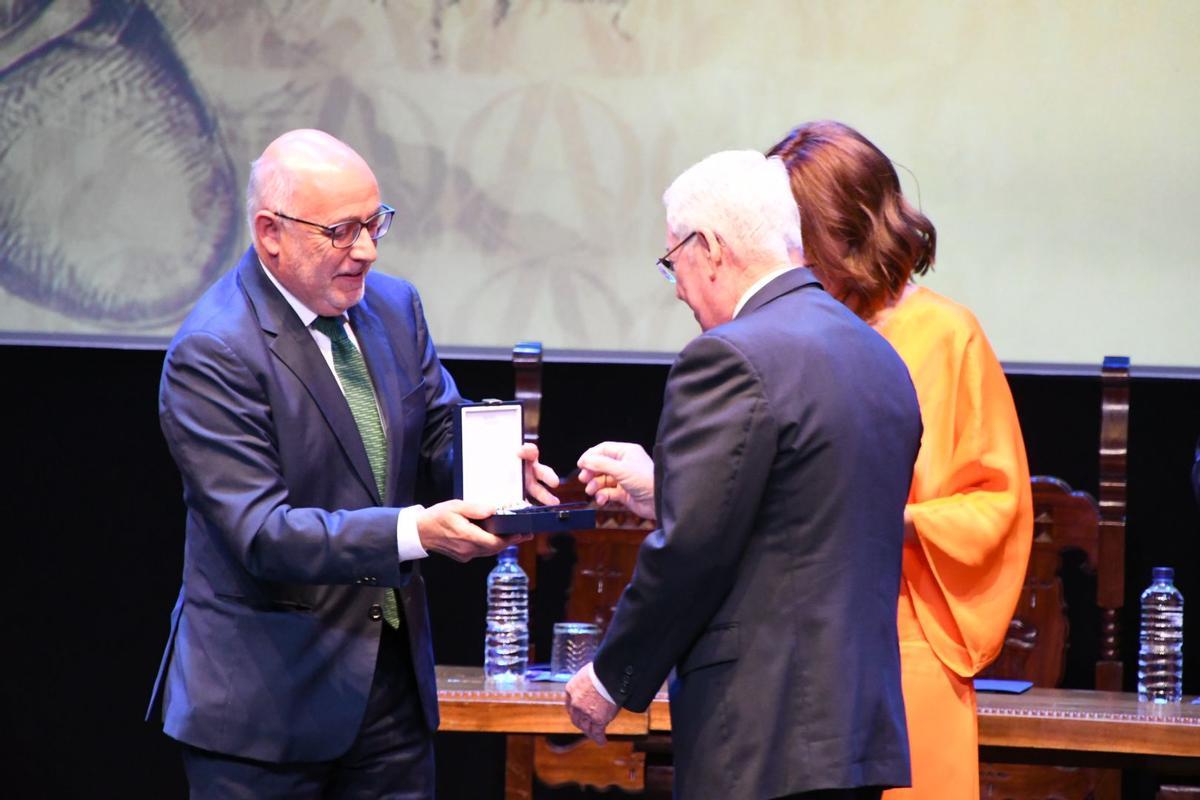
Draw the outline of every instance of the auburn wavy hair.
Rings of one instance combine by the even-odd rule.
[[[937,232],[929,219],[904,199],[896,171],[887,156],[852,127],[833,121],[815,121],[796,127],[766,155],[781,157],[788,170],[792,192],[799,209],[805,261],[849,307],[866,319],[900,294],[912,274],[923,275],[934,265]]]

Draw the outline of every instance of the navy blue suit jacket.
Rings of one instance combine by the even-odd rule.
[[[677,797],[765,798],[829,788],[908,784],[909,766],[896,625],[905,506],[922,429],[917,401],[906,367],[888,343],[825,292],[805,268],[779,275],[751,297],[737,318],[694,339],[682,350],[669,375],[654,454],[658,529],[648,536],[595,661],[595,673],[619,704],[638,711],[646,707],[674,667],[671,702]]]
[[[411,504],[419,476],[430,474],[444,482],[449,477],[453,407],[460,399],[454,383],[437,358],[415,289],[405,281],[371,272],[366,281],[365,298],[347,312],[374,383],[388,437],[388,486],[380,498],[357,426],[332,373],[308,331],[266,275],[252,249],[200,299],[167,350],[160,388],[160,419],[165,438],[182,475],[187,513],[182,587],[171,620],[171,633],[150,705],[161,698],[165,733],[183,742],[208,750],[273,762],[329,760],[348,750],[358,731],[371,685],[383,623],[376,618],[386,587],[398,587],[426,720],[433,729],[438,722],[435,675],[423,583],[414,563],[399,563],[396,536],[397,507]]]

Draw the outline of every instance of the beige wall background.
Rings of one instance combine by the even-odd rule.
[[[927,284],[974,309],[1004,360],[1095,364],[1106,353],[1128,354],[1140,365],[1200,366],[1200,220],[1200,2],[921,2],[542,0],[538,2],[222,2],[207,0],[114,4],[54,0],[0,18],[0,327],[11,334],[168,337],[202,289],[232,264],[247,243],[241,199],[248,163],[279,131],[318,126],[354,144],[376,168],[385,199],[400,210],[376,267],[417,284],[439,346],[508,346],[520,339],[541,339],[549,349],[675,351],[698,329],[652,266],[664,243],[660,192],[676,174],[713,150],[766,148],[801,121],[832,117],[856,126],[901,165],[902,182],[939,228],[939,264]]]

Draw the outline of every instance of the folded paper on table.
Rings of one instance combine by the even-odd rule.
[[[1032,681],[1022,680],[994,679],[977,678],[973,680],[976,691],[1018,694],[1025,692],[1033,686]]]
[[[565,673],[553,673],[546,664],[532,666],[526,671],[525,680],[533,682],[556,682],[565,683],[569,681],[573,675]]]

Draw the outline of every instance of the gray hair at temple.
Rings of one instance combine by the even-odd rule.
[[[251,163],[246,192],[246,211],[251,240],[255,239],[255,216],[259,210],[287,212],[287,207],[291,205],[295,187],[295,179],[291,171],[277,159],[260,157]]]
[[[700,228],[712,229],[743,260],[749,262],[788,262],[790,250],[800,250],[801,240],[799,213],[791,190],[786,167],[778,157],[765,158],[758,150],[722,151],[709,156],[680,174],[663,195],[668,229],[679,239]]]

